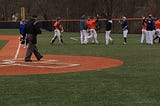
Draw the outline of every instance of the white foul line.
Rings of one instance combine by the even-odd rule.
[[[13,59],[14,60],[16,60],[19,54],[21,45],[20,41],[19,40],[19,44],[15,55]]]
[[[18,47],[15,55],[13,59],[11,60],[3,60],[4,62],[2,63],[6,65],[1,65],[0,67],[6,66],[10,66],[11,64],[15,63],[15,60],[17,60],[20,50],[21,44],[20,40],[18,46]]]

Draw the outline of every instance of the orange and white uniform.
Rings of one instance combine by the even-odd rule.
[[[90,36],[88,37],[92,39],[92,43],[97,43],[98,44],[99,43],[97,39],[96,25],[97,19],[91,19],[87,20],[86,24],[87,22],[87,27],[89,31],[88,31]]]
[[[139,42],[144,43],[144,40],[146,40],[146,33],[147,35],[146,29],[145,16],[142,23],[142,30],[141,41]]]
[[[142,26],[142,32],[141,39],[141,43],[144,43],[144,41],[146,38],[146,23],[143,23]]]
[[[53,25],[53,26],[55,29],[56,30],[61,30],[59,31],[63,30],[63,28],[59,21],[56,21]]]
[[[155,24],[156,33],[159,38],[160,36],[160,19],[156,21]]]
[[[50,42],[52,45],[58,36],[59,43],[60,42],[62,44],[63,44],[62,35],[61,37],[61,32],[63,32],[64,31],[62,25],[60,24],[60,20],[58,20],[53,24],[54,30],[54,35],[51,40]]]

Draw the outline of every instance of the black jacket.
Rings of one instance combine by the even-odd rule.
[[[154,28],[155,24],[154,25],[154,20],[150,19],[152,20],[147,20],[146,22],[147,26],[146,29],[148,31],[152,31],[156,28]]]
[[[30,42],[34,44],[38,43],[37,42],[37,35],[42,33],[41,32],[41,31],[37,21],[35,19],[31,19],[31,21],[30,19],[26,25],[25,32],[25,33],[29,35],[28,38],[29,41],[27,42]]]
[[[122,25],[122,29],[123,31],[127,29],[128,29],[128,22],[126,20],[121,22],[123,23],[120,25]]]
[[[112,21],[111,20],[107,20],[106,23],[105,31],[106,30],[107,31],[111,31],[112,27]]]

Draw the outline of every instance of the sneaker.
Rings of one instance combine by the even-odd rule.
[[[25,62],[32,62],[32,60],[25,60]]]
[[[43,57],[44,56],[41,56],[38,58],[37,59],[39,62]]]
[[[124,42],[122,43],[125,45],[128,43]]]
[[[53,45],[53,40],[51,40],[50,43],[50,45]]]
[[[104,43],[107,45],[109,45],[109,42]]]

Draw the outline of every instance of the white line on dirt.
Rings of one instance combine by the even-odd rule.
[[[14,60],[16,60],[19,54],[21,45],[20,41],[19,40],[19,44],[15,55],[13,59]]]
[[[21,60],[17,59],[17,60],[12,61],[14,60],[1,60],[4,62],[0,63],[0,67],[11,66],[21,66],[30,67],[34,67],[37,68],[35,67],[40,68],[62,68],[73,67],[78,66],[81,64],[67,63],[61,62],[57,60],[46,60],[34,62],[29,62],[27,63]],[[48,65],[50,66],[47,66]]]

